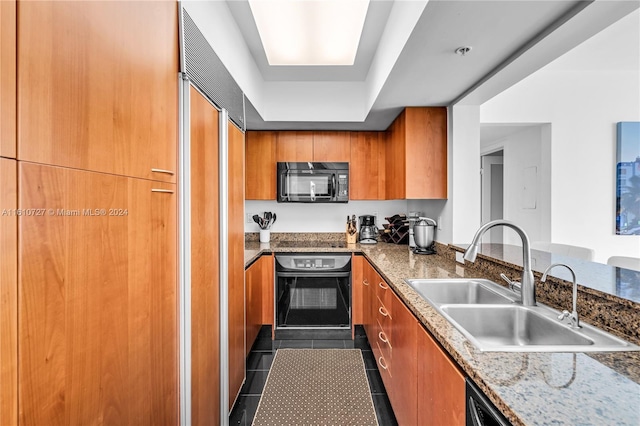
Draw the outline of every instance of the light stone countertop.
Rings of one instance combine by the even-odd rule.
[[[383,243],[372,245],[353,245],[347,248],[279,247],[278,241],[267,244],[246,242],[245,262],[247,266],[264,253],[279,252],[356,252],[364,255],[392,287],[427,330],[434,336],[468,376],[482,389],[504,415],[515,425],[543,425],[547,424],[566,425],[640,425],[640,356],[638,352],[598,353],[481,353],[453,326],[404,282],[403,278],[456,278],[469,277],[484,278],[483,274],[438,255],[417,255],[410,252],[407,247]]]

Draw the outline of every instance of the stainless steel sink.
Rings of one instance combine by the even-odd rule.
[[[404,280],[423,297],[433,304],[492,304],[513,303],[519,299],[516,294],[500,287],[488,280],[478,279],[409,279]]]
[[[489,280],[471,279],[407,279],[406,282],[413,288],[481,351],[494,352],[586,352],[639,351],[640,347],[618,338],[597,328],[583,323],[581,328],[575,329],[558,320],[558,311],[538,303],[538,306],[528,307],[520,305],[516,294]]]

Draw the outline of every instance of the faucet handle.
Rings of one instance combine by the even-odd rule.
[[[510,280],[503,272],[502,274],[501,272],[500,277],[508,283],[509,287],[512,291],[520,291],[521,289],[521,285],[519,282]]]
[[[558,316],[558,320],[562,321],[563,320],[566,318],[571,316],[571,313],[567,310],[563,310],[561,314]]]

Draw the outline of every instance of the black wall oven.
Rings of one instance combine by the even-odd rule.
[[[275,307],[276,332],[284,330],[340,330],[347,331],[350,337],[351,321],[351,253],[287,253],[275,255],[276,264]]]
[[[349,163],[343,162],[277,162],[277,202],[325,203],[338,202],[346,203],[349,199]]]

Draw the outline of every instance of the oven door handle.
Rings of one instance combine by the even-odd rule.
[[[330,272],[326,271],[326,272],[321,271],[313,272],[309,272],[302,270],[295,272],[276,272],[277,277],[283,277],[287,278],[294,277],[308,277],[312,278],[325,277],[332,277],[330,278],[336,277],[340,278],[341,277],[349,277],[351,272]]]

